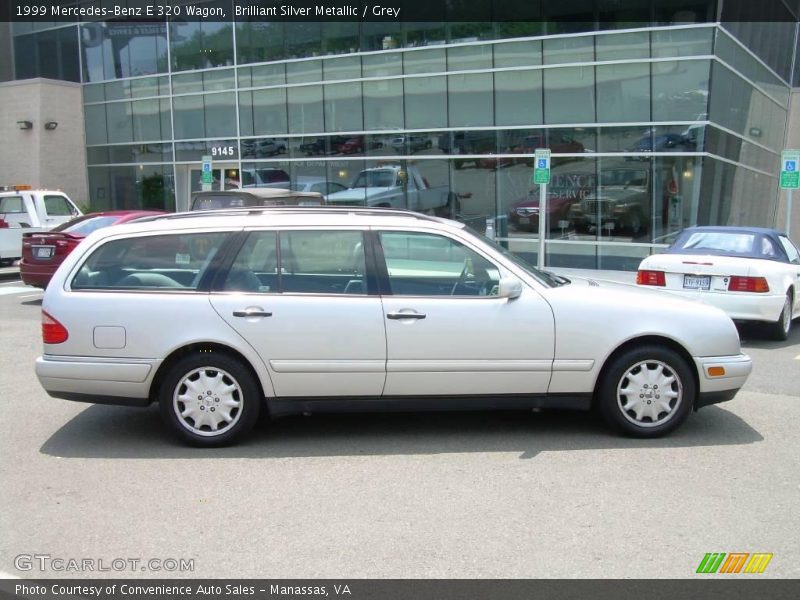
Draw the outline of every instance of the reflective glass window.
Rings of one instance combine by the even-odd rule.
[[[108,139],[109,143],[128,142],[133,140],[132,119],[131,102],[113,102],[106,105]]]
[[[650,120],[650,65],[646,63],[640,64],[626,64],[600,65],[596,67],[597,109],[597,122],[645,122]]]
[[[495,121],[496,125],[522,125],[539,124],[543,122],[542,107],[542,71],[538,70],[524,71],[498,72],[494,73]]]
[[[294,83],[317,82],[322,80],[322,66],[321,61],[317,60],[305,61],[291,62],[286,64],[286,71],[287,83],[291,84]]]
[[[601,35],[596,36],[595,41],[596,60],[600,61],[621,60],[628,60],[638,58],[650,58],[650,36],[648,32],[634,32],[636,33]]]
[[[384,80],[364,81],[362,85],[364,102],[364,129],[373,130],[387,128],[400,128],[404,127],[403,94],[403,79],[385,79]]]
[[[293,87],[287,89],[289,114],[289,132],[294,133],[319,132],[324,131],[323,96],[321,85]]]
[[[414,74],[444,72],[446,69],[446,56],[443,49],[429,49],[403,53],[403,69],[405,74]]]
[[[454,47],[447,49],[447,67],[448,71],[472,70],[487,69],[491,68],[493,61],[491,45],[481,45]]]
[[[450,126],[489,126],[494,124],[494,112],[492,78],[492,74],[463,74],[448,76],[448,98],[449,120]]]
[[[545,123],[568,123],[595,122],[595,86],[594,67],[570,67],[564,68],[548,69],[544,71],[544,99]]]
[[[241,21],[237,21],[236,28],[237,58],[239,64],[266,61],[285,59],[285,40],[284,23],[267,21]]]
[[[545,39],[543,42],[543,60],[544,64],[555,64],[588,62],[594,60],[594,38],[590,36],[584,36],[582,37],[572,37]]]
[[[494,63],[495,67],[535,66],[542,64],[542,45],[541,40],[529,40],[525,41],[504,43],[494,45]]]
[[[363,126],[363,115],[361,83],[337,83],[324,85],[325,131],[346,131],[361,130]]]
[[[106,105],[101,104],[89,105],[84,106],[84,110],[86,141],[86,145],[99,144],[103,144],[108,143],[106,115]]]
[[[697,120],[703,115],[707,114],[707,104],[709,93],[709,75],[710,65],[708,60],[695,60],[691,61],[669,61],[652,64],[652,93],[653,115],[653,121]]]
[[[409,78],[404,81],[405,113],[406,117],[406,127],[416,129],[432,127],[442,127],[447,121],[447,83],[445,77],[427,77]]]

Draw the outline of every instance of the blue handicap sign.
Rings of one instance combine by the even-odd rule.
[[[202,170],[205,172],[207,172],[211,171],[211,165],[208,163],[204,163],[202,166]]]
[[[547,160],[545,159],[539,159],[538,164],[538,168],[542,168],[543,169],[547,168]]]
[[[796,165],[796,161],[792,160],[788,160],[785,162],[785,166],[784,170],[788,172],[792,172],[796,171],[797,166]]]

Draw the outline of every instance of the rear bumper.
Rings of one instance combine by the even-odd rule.
[[[719,292],[707,291],[701,292],[664,289],[668,292],[684,298],[701,302],[722,309],[732,320],[745,321],[777,322],[782,310],[786,296],[782,294],[778,295],[758,293],[740,292]]]
[[[56,270],[58,265],[50,266],[44,266],[32,265],[23,259],[20,263],[20,276],[24,284],[45,288],[49,282]]]
[[[68,357],[45,355],[36,359],[35,371],[41,385],[52,397],[104,404],[145,405],[149,402],[149,393],[151,380],[161,360],[133,359],[122,360],[93,357]]]
[[[697,368],[699,386],[698,407],[731,399],[744,384],[752,369],[752,359],[747,355],[741,354],[735,356],[713,357],[693,357]],[[721,375],[712,375],[721,368],[725,373]]]

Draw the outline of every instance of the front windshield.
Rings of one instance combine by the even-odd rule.
[[[529,274],[542,284],[548,287],[557,287],[570,281],[548,272],[539,270],[522,257],[515,254],[510,251],[505,247],[493,240],[471,229],[464,230],[490,246],[502,254],[509,260]]]
[[[364,171],[359,174],[352,187],[355,188],[382,187],[391,187],[395,185],[395,172],[392,170],[376,170],[372,171]]]

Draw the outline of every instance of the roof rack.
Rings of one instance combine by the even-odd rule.
[[[201,210],[165,214],[140,218],[135,221],[140,222],[205,217],[234,216],[283,213],[348,214],[368,216],[382,215],[389,216],[397,216],[441,223],[452,223],[452,221],[439,217],[424,214],[405,209],[400,209],[385,207],[331,206],[293,206],[277,205],[275,206],[247,207]]]

